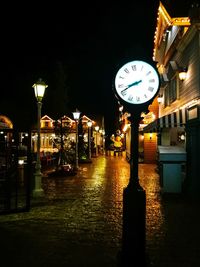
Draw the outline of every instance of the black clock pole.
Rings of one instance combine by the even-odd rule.
[[[145,243],[146,239],[145,235],[146,217],[146,194],[144,189],[140,186],[138,174],[138,141],[139,123],[141,119],[141,113],[139,109],[131,111],[131,147],[130,170],[130,178],[128,186],[124,189],[123,194],[123,220],[122,237],[121,266],[126,267],[132,266],[137,267],[144,267],[146,262],[145,257]]]
[[[146,194],[142,187],[140,186],[138,174],[138,139],[139,125],[141,118],[141,112],[147,112],[149,104],[152,102],[159,90],[159,86],[160,82],[159,78],[159,74],[153,64],[152,65],[146,62],[139,60],[133,60],[123,65],[118,71],[115,77],[115,87],[114,85],[115,94],[121,104],[125,105],[127,109],[131,114],[131,147],[130,170],[130,178],[128,186],[123,190],[123,218],[121,259],[123,267],[144,267],[146,262],[145,255],[145,245],[146,207]]]

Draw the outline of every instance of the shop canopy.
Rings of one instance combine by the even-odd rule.
[[[185,125],[186,121],[186,110],[184,109],[180,109],[172,113],[161,117],[157,119],[143,128],[143,132],[145,133],[152,132],[160,132],[158,131],[162,128],[166,128],[181,127]]]

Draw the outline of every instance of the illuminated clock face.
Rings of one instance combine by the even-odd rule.
[[[115,79],[115,87],[117,94],[121,99],[130,104],[142,104],[147,102],[155,96],[159,89],[159,76],[155,68],[148,63],[139,60],[135,60],[127,63],[120,68],[117,73]]]

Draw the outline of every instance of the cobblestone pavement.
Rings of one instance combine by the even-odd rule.
[[[93,159],[91,164],[80,164],[80,169],[76,176],[72,176],[56,178],[50,177],[43,177],[43,185],[45,193],[45,198],[39,201],[32,201],[32,209],[28,212],[0,216],[0,251],[1,255],[0,262],[0,267],[30,267],[34,266],[41,267],[114,267],[118,266],[117,256],[121,248],[122,216],[122,198],[123,188],[127,186],[129,179],[129,165],[123,157],[107,157],[101,156]],[[146,192],[146,250],[148,257],[148,266],[157,267],[195,267],[200,266],[200,234],[199,230],[200,222],[199,204],[188,200],[180,195],[171,195],[165,196],[161,194],[159,183],[159,177],[156,171],[156,164],[139,164],[139,175],[140,183]]]

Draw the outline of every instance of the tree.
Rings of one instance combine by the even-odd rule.
[[[78,150],[79,160],[82,161],[87,160],[88,158],[88,156],[86,152],[86,145],[84,141],[84,131],[83,127],[82,118],[80,118],[78,126]]]
[[[75,173],[75,149],[73,145],[73,143],[69,138],[70,127],[69,127],[63,123],[63,117],[62,117],[58,120],[56,120],[55,125],[55,133],[54,144],[58,150],[56,164],[56,170],[50,175],[74,175]]]

